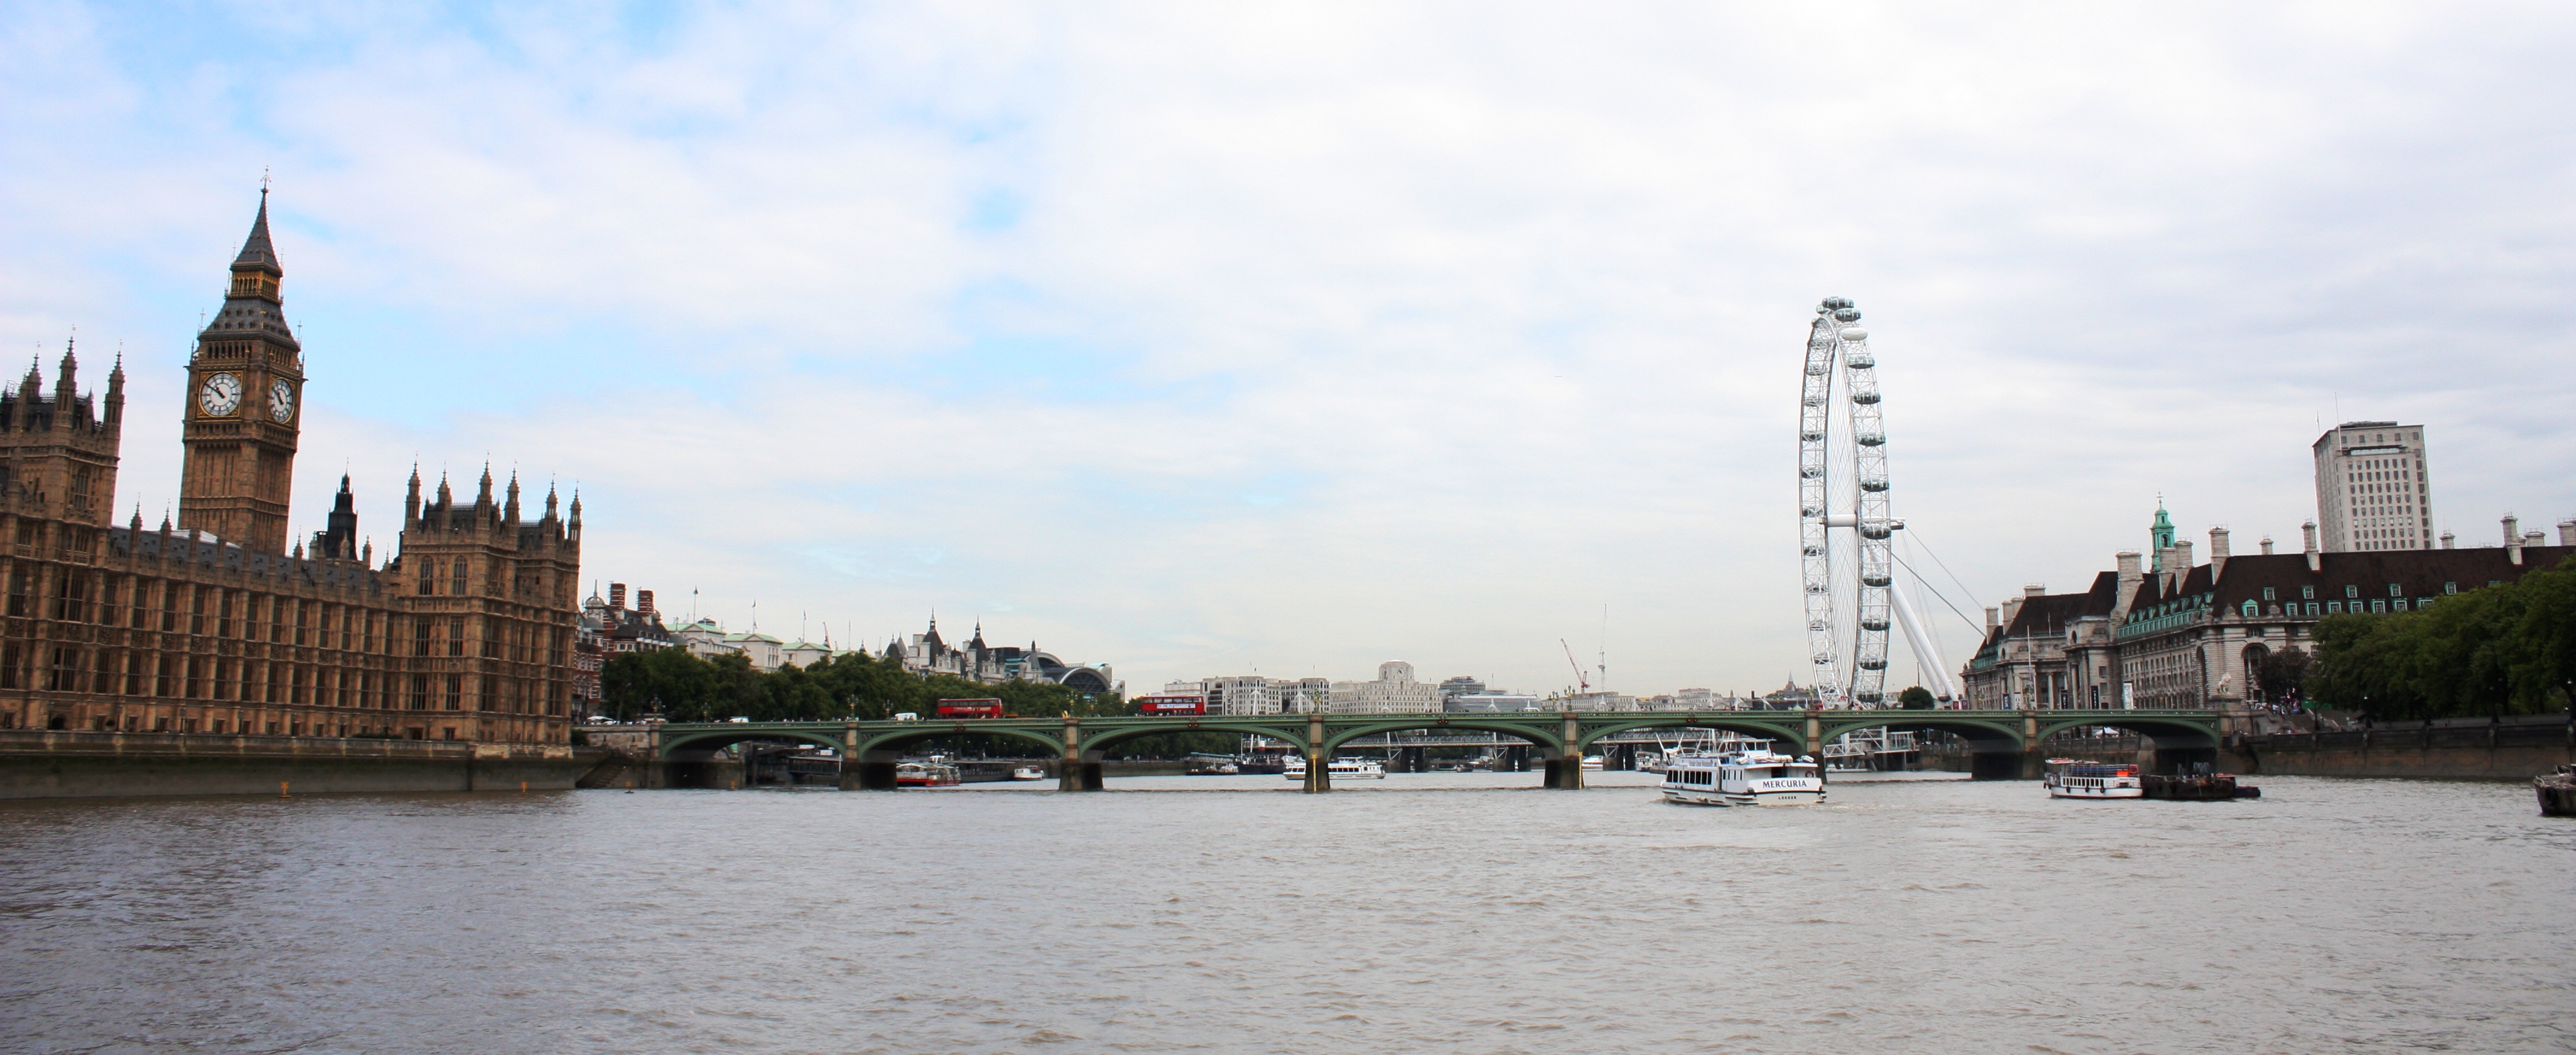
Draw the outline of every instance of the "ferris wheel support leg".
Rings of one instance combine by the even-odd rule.
[[[1957,694],[1944,663],[1930,642],[1930,638],[1902,588],[1891,588],[1896,618],[1912,650],[1932,681],[1931,690],[1938,699],[1945,702],[1955,699]]]

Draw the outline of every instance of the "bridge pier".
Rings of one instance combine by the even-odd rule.
[[[1311,712],[1308,717],[1307,744],[1304,750],[1307,766],[1302,791],[1311,794],[1330,792],[1331,787],[1329,773],[1330,752],[1325,746],[1323,715]]]
[[[1554,790],[1580,790],[1584,788],[1580,755],[1559,755],[1544,759],[1543,787]]]

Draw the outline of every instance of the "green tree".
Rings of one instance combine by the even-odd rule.
[[[710,665],[684,650],[677,648],[616,654],[602,669],[602,698],[611,715],[627,722],[656,714],[673,721],[705,721],[713,679]]]
[[[1899,696],[1899,706],[1904,709],[1934,709],[1937,703],[1936,699],[1928,689],[1918,685],[1909,687],[1902,691]]]
[[[2557,568],[2535,571],[2513,583],[2465,592],[2403,614],[2328,616],[2313,631],[2318,653],[2306,685],[2314,702],[2382,718],[2403,719],[2541,712],[2566,707],[2576,683],[2576,567],[2563,563]]]

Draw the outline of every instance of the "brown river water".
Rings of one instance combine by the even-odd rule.
[[[1415,775],[1304,797],[1278,777],[1134,778],[1087,796],[1005,784],[901,793],[754,790],[0,803],[0,1050],[352,1052],[2081,1052],[2546,1051],[2576,1046],[2576,821],[2539,817],[2527,785],[2265,777],[2259,802],[2050,802],[2033,782],[1838,782],[1826,806],[1716,809],[1661,804],[1640,775],[1611,773],[1580,794],[1535,790],[1528,775]]]

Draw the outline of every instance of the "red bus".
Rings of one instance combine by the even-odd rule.
[[[944,699],[937,702],[935,716],[941,719],[966,718],[1004,718],[1002,699],[994,698],[981,699]]]
[[[1172,715],[1205,715],[1205,696],[1193,695],[1149,695],[1136,698],[1139,715],[1147,716]]]

